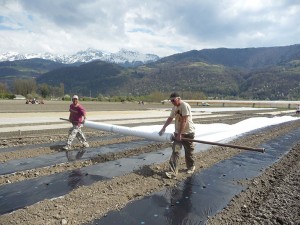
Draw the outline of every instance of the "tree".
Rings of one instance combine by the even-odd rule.
[[[52,98],[63,97],[64,95],[63,87],[62,86],[58,87],[56,87],[50,86],[50,90],[51,96]]]
[[[49,96],[51,92],[50,91],[50,86],[49,88],[48,84],[43,83],[43,84],[38,85],[38,93],[44,98],[48,97]]]
[[[62,97],[64,94],[64,83],[60,83],[60,91]]]
[[[6,84],[0,82],[0,93],[8,93],[7,87]]]
[[[16,94],[20,94],[24,96],[28,96],[26,95],[31,94],[35,93],[36,89],[36,81],[33,79],[15,79],[13,82],[13,86],[15,93]]]
[[[0,82],[0,98],[5,99],[13,99],[15,96],[9,92],[7,87],[6,84]]]

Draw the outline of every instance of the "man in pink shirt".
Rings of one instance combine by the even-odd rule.
[[[82,143],[84,147],[89,147],[89,145],[85,138],[84,133],[80,130],[83,126],[84,121],[86,118],[86,111],[80,103],[79,105],[79,100],[77,95],[72,96],[72,103],[69,110],[70,111],[69,120],[72,124],[73,126],[70,128],[67,143],[68,144],[62,148],[65,150],[70,150],[71,146],[72,143],[76,136],[81,143]]]

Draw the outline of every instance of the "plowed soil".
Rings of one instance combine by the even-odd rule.
[[[177,179],[167,179],[164,174],[168,167],[167,163],[153,165],[142,168],[129,174],[104,181],[100,181],[88,186],[82,186],[74,190],[62,198],[42,201],[9,214],[0,215],[0,224],[6,225],[11,224],[83,224],[106,215],[111,210],[120,210],[129,202],[163,189],[168,186],[174,186],[191,175],[184,173],[185,165],[183,157],[180,162],[180,173]],[[300,181],[299,177],[300,165],[300,142],[282,158],[268,169],[260,176],[248,182],[249,188],[235,197],[223,211],[208,220],[208,224],[300,224]],[[52,154],[62,151],[62,145],[47,147],[34,147],[38,144],[58,142],[66,142],[68,129],[55,129],[53,130],[38,130],[23,132],[20,136],[19,132],[6,132],[0,133],[0,164],[15,159],[30,158],[42,155]],[[155,143],[117,153],[103,154],[91,159],[83,161],[76,161],[4,175],[0,176],[0,187],[12,183],[84,167],[91,165],[152,151],[168,147],[170,143]],[[266,141],[294,130],[300,126],[300,121],[297,120],[268,128],[235,140],[231,144],[255,147]],[[213,147],[207,151],[196,154],[196,173],[234,155],[239,154],[241,150],[222,147]],[[97,147],[115,143],[122,143],[140,139],[136,137],[114,137],[111,133],[83,128],[91,147]],[[194,123],[223,123],[232,124],[251,117],[262,116],[273,116],[264,110],[265,115],[259,114],[255,111],[230,112],[230,116],[205,119],[196,119]],[[120,110],[120,120],[124,110],[147,110],[147,108],[154,108],[171,107],[157,104],[141,106],[130,104],[117,105],[109,104],[109,106],[100,104],[87,109],[95,111]],[[68,109],[67,104],[49,105],[47,109],[36,109],[44,113],[56,111],[61,112]],[[18,150],[17,146],[31,146],[25,150]],[[22,113],[19,104],[15,108],[15,112]],[[13,113],[14,108],[11,104],[7,112]],[[29,113],[36,114],[26,108],[23,113]],[[284,111],[277,110],[279,114],[285,115]],[[97,141],[102,137],[106,137],[105,141]],[[79,144],[75,143],[74,148],[80,148]],[[151,124],[164,124],[159,121]],[[0,112],[5,113],[3,107]],[[142,118],[140,124],[144,124]],[[41,122],[42,125],[48,122]],[[11,126],[20,126],[16,124]]]

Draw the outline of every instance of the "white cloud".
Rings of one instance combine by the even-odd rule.
[[[164,56],[195,49],[226,47],[231,48],[258,47],[299,44],[300,26],[300,3],[295,0],[288,1],[284,0],[222,0],[218,1],[198,0],[165,1],[153,0],[129,0],[125,1],[119,0],[112,1],[100,0],[62,0],[58,1],[46,0],[0,0],[0,53],[15,51],[23,53],[40,52],[49,52],[61,54],[73,53],[89,48],[93,48],[110,52],[115,52],[122,48],[132,49],[146,53],[152,53]]]

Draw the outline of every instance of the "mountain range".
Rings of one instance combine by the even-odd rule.
[[[131,51],[122,49],[116,53],[105,53],[99,50],[89,48],[84,51],[80,51],[75,54],[69,55],[62,55],[47,53],[38,53],[22,54],[15,52],[10,52],[4,53],[0,55],[0,62],[7,61],[11,61],[31,59],[36,58],[43,59],[65,64],[84,63],[90,62],[96,60],[100,60],[112,63],[116,63],[125,66],[135,66],[140,65],[151,62],[157,61],[160,58],[156,55],[152,54],[143,54],[135,51]]]
[[[177,91],[192,99],[200,98],[199,95],[213,98],[275,100],[300,100],[300,44],[275,47],[234,49],[223,48],[213,49],[194,50],[158,59],[141,65],[128,67],[115,63],[100,60],[96,60],[86,63],[65,64],[43,59],[34,59],[0,62],[0,82],[8,82],[14,77],[24,78],[33,76],[38,84],[46,84],[57,87],[63,84],[65,93],[72,94],[76,93],[82,96],[90,96],[109,95],[126,96],[130,95],[139,96],[158,92],[163,93],[169,93],[173,91]]]

